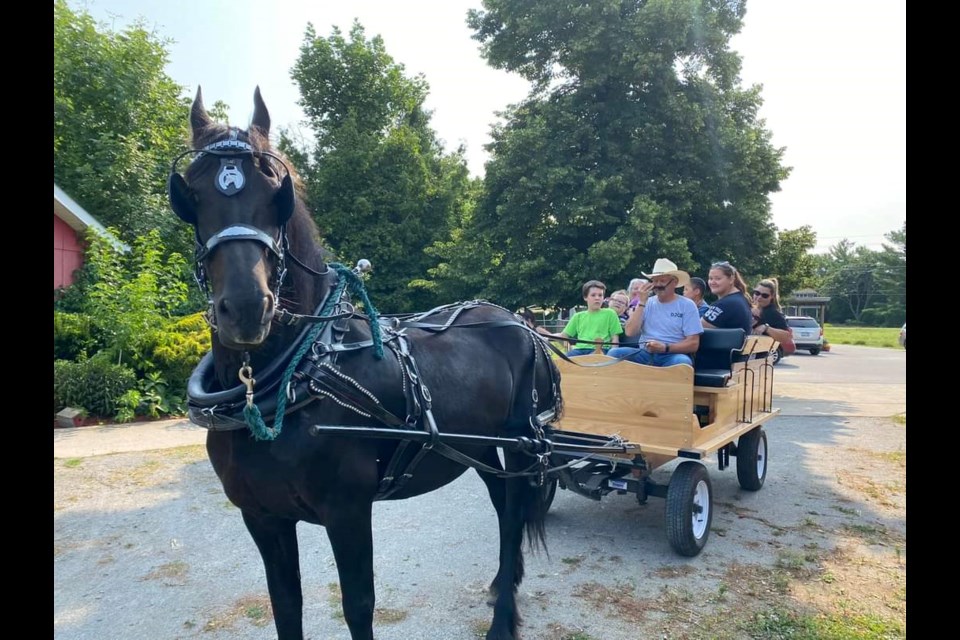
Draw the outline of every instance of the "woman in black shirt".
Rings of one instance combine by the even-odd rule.
[[[747,285],[737,269],[728,262],[718,262],[711,265],[708,277],[708,285],[711,292],[719,298],[704,312],[701,318],[702,323],[705,328],[742,328],[747,335],[751,333],[753,322],[750,299],[747,292]]]
[[[779,287],[777,278],[762,279],[752,293],[754,305],[752,311],[753,319],[753,334],[767,335],[782,343],[793,337],[781,309],[778,293]]]

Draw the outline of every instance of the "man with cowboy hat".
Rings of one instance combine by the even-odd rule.
[[[676,264],[665,258],[658,258],[651,272],[641,274],[652,281],[641,285],[639,293],[640,300],[624,326],[624,333],[630,337],[639,335],[639,348],[619,347],[609,350],[608,356],[630,360],[637,363],[658,366],[669,366],[677,364],[693,365],[689,354],[696,352],[703,329],[696,304],[686,297],[677,295],[676,288],[689,285],[690,279],[688,272],[677,269]],[[656,296],[650,297],[651,291],[655,292]]]

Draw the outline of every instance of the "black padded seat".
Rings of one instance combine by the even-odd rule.
[[[733,329],[714,329],[708,328],[701,334],[699,346],[696,354],[694,366],[695,371],[694,386],[719,387],[726,387],[732,374],[731,366],[742,350],[746,336],[745,331],[739,328]]]

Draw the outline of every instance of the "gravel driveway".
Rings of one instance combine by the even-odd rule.
[[[697,558],[681,558],[672,552],[664,534],[664,500],[653,498],[641,507],[632,495],[611,495],[597,502],[560,490],[547,519],[549,555],[527,556],[527,574],[519,593],[524,640],[635,640],[639,638],[771,638],[788,625],[813,620],[842,620],[847,626],[879,621],[896,638],[906,634],[906,420],[889,417],[898,411],[871,416],[867,406],[889,412],[890,389],[870,390],[870,381],[843,400],[848,409],[820,415],[835,399],[817,400],[817,369],[857,355],[854,347],[817,357],[793,356],[777,369],[794,395],[778,395],[779,405],[812,409],[786,411],[767,425],[771,463],[765,487],[756,494],[740,490],[734,468],[719,472],[713,459],[707,465],[713,482],[715,515],[708,545]],[[54,637],[60,640],[101,640],[202,638],[210,640],[275,638],[261,561],[236,509],[228,503],[200,445],[54,459]],[[374,525],[377,602],[376,631],[380,640],[482,639],[492,615],[485,591],[497,568],[496,518],[479,477],[470,470],[453,484],[418,498],[374,506]],[[323,528],[299,525],[306,637],[316,640],[350,640],[340,612],[336,570]],[[665,482],[674,463],[658,469],[654,478]],[[809,366],[808,399],[800,396]],[[905,388],[905,376],[889,382]]]

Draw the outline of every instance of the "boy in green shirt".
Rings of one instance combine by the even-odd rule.
[[[605,354],[611,347],[618,345],[618,337],[623,331],[616,310],[601,307],[605,296],[605,285],[601,282],[594,279],[584,284],[582,288],[583,298],[589,308],[585,311],[577,312],[568,322],[559,336],[578,340],[566,354],[568,357],[584,355],[594,352],[596,339],[603,342],[602,350]]]

